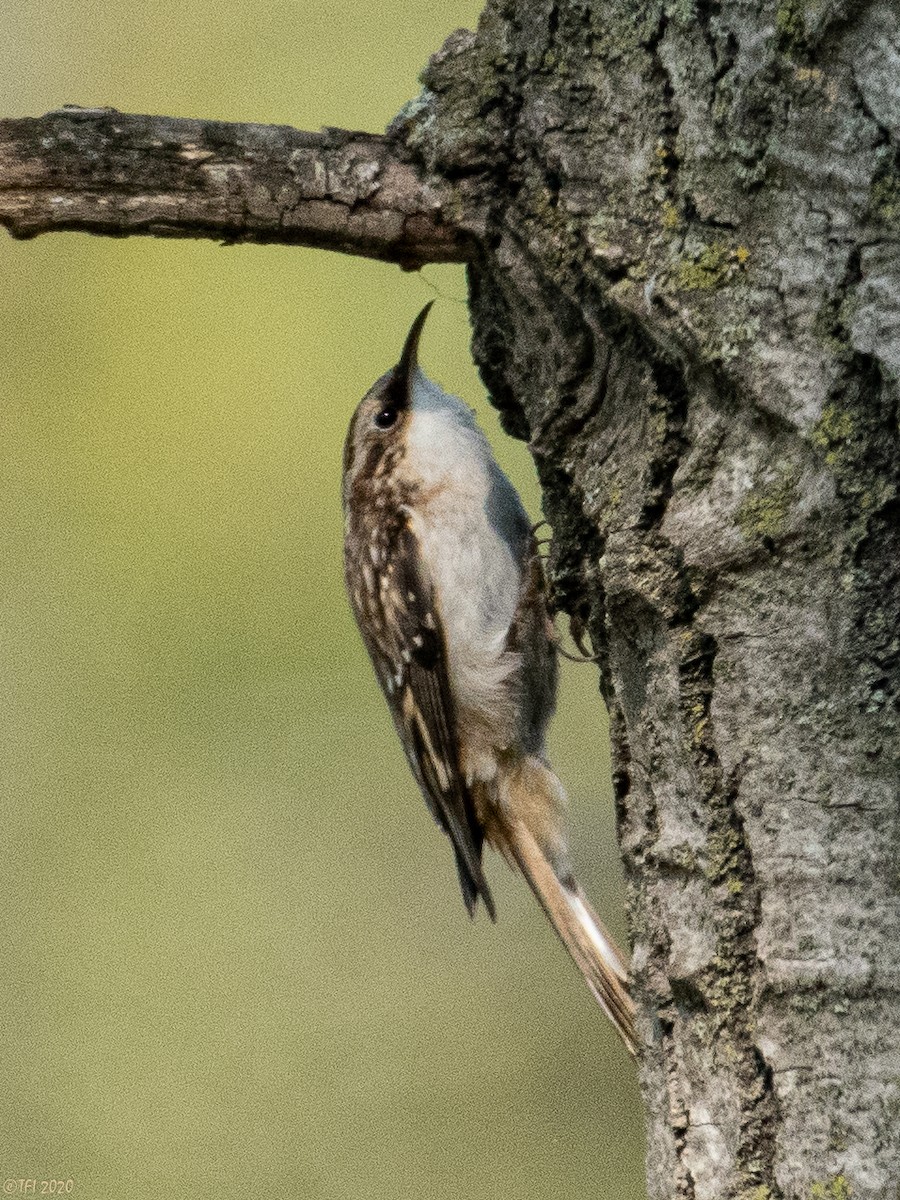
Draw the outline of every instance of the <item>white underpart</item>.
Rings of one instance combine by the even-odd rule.
[[[467,710],[501,729],[510,703],[508,679],[518,665],[518,656],[505,650],[506,638],[517,607],[522,583],[522,556],[530,534],[529,521],[516,491],[501,470],[470,409],[462,401],[443,392],[417,369],[412,386],[412,416],[407,437],[407,465],[411,474],[423,488],[424,501],[411,511],[424,565],[434,586],[446,640],[451,686],[463,719]],[[490,779],[496,770],[492,754],[481,762],[468,764],[470,774]]]

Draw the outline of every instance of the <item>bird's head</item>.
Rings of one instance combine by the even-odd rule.
[[[400,455],[413,413],[413,386],[418,367],[417,356],[421,332],[433,302],[429,302],[420,312],[410,328],[398,363],[376,381],[360,402],[352,418],[345,442],[343,463],[345,504],[356,481],[361,478],[373,478],[390,459]]]

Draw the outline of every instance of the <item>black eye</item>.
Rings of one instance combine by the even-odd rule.
[[[385,407],[375,414],[374,423],[379,429],[387,429],[394,425],[398,416],[398,409],[391,407]]]

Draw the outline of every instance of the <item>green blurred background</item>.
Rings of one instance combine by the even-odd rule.
[[[642,1196],[642,1130],[633,1068],[522,884],[495,858],[488,865],[500,923],[465,918],[449,846],[431,822],[409,775],[342,594],[339,464],[344,430],[358,397],[395,359],[410,320],[426,299],[439,298],[424,337],[423,365],[448,388],[475,402],[501,459],[537,516],[539,498],[526,449],[501,435],[470,361],[463,271],[444,267],[404,276],[397,268],[301,250],[56,235],[21,245],[0,234],[3,382],[0,653],[2,874],[0,1179],[72,1177],[79,1197],[505,1198]],[[270,4],[256,10],[229,0],[121,5],[108,0],[5,5],[0,61],[0,114],[33,116],[66,102],[176,115],[379,130],[417,90],[417,72],[452,29],[477,22],[475,3]],[[571,796],[573,836],[583,884],[623,937],[621,882],[614,852],[605,725],[592,667],[567,668],[551,746]]]

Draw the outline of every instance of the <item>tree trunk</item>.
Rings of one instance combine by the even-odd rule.
[[[649,1187],[651,1198],[884,1197],[900,1195],[900,863],[898,791],[898,585],[900,574],[898,387],[900,340],[900,21],[889,5],[783,4],[561,4],[489,3],[477,35],[457,33],[428,67],[424,94],[396,125],[419,163],[470,207],[477,192],[481,253],[470,269],[475,358],[511,432],[528,438],[545,490],[560,603],[590,630],[612,719],[616,790],[629,890],[635,980],[644,1015],[643,1087],[649,1118]]]
[[[116,163],[113,143],[122,123],[105,115],[103,147],[81,151],[87,183],[68,169],[42,175],[46,216],[28,219],[26,190],[60,147],[35,137],[17,182],[0,195],[0,218],[23,236],[66,223],[54,189],[95,186],[75,228],[326,243],[414,265],[438,256],[469,259],[475,357],[510,432],[530,441],[554,530],[553,564],[558,602],[593,639],[612,722],[618,815],[629,888],[635,986],[642,1009],[642,1083],[648,1111],[650,1197],[753,1200],[896,1200],[900,1181],[900,817],[898,755],[900,533],[898,399],[900,348],[900,19],[891,4],[836,0],[556,3],[551,0],[490,0],[477,33],[455,33],[427,68],[424,93],[396,120],[387,140],[291,142],[291,130],[241,139],[199,122],[184,145],[176,128]],[[144,207],[126,193],[129,174],[165,159],[165,174],[191,171],[189,185]],[[263,159],[279,168],[277,191],[250,178]],[[107,163],[115,211],[97,204],[98,178]],[[339,156],[340,168],[309,166],[306,153]],[[382,176],[399,183],[376,215]],[[304,169],[283,171],[286,151],[301,156]]]

